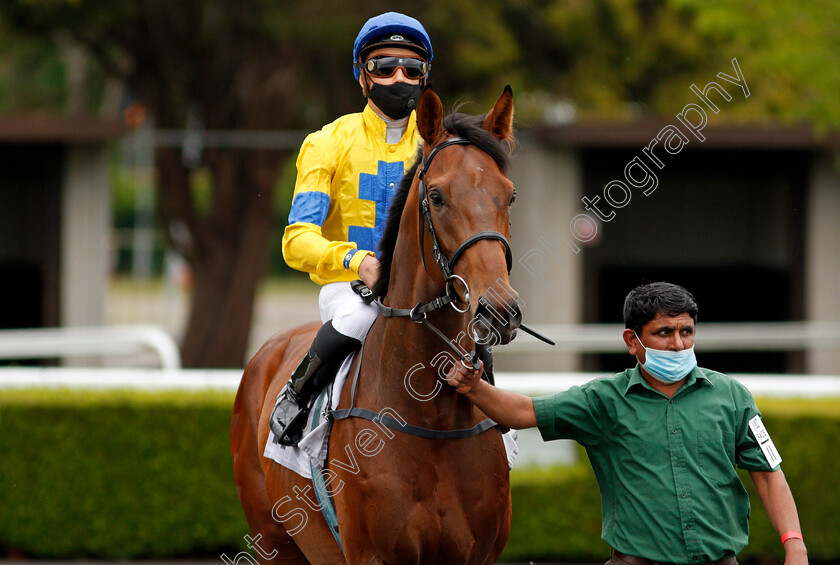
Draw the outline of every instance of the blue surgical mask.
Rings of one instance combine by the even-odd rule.
[[[642,348],[646,350],[646,359],[642,366],[648,373],[661,382],[665,384],[671,384],[679,381],[690,373],[697,365],[693,347],[679,351],[675,351],[659,350],[645,347],[636,333],[637,339]]]

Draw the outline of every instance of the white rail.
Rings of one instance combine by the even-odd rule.
[[[243,370],[200,370],[194,369],[174,370],[114,368],[57,368],[11,367],[0,369],[0,389],[33,388],[124,389],[149,390],[216,390],[234,392],[238,389]],[[737,374],[732,376],[744,384],[756,397],[840,397],[840,376],[820,375]],[[529,395],[541,395],[552,394],[606,375],[607,373],[526,373],[502,372],[496,374],[497,385],[501,388]]]
[[[168,386],[176,388],[235,388],[242,371],[200,373],[179,371],[181,364],[178,347],[169,334],[156,325],[113,326],[16,330],[0,330],[0,359],[20,359],[131,354],[152,350],[158,355],[163,371],[88,369],[60,372],[54,369],[28,370],[16,374],[34,378],[33,385],[39,382],[44,386],[86,386],[132,386],[144,380],[152,386],[165,380]],[[698,325],[697,341],[705,351],[749,351],[829,349],[840,349],[840,322],[781,322],[777,323],[706,323]],[[558,344],[552,348],[521,331],[515,341],[497,351],[549,353],[553,351],[588,353],[625,353],[626,347],[621,339],[622,326],[615,324],[592,325],[537,325],[534,329],[554,339]],[[582,373],[510,373],[499,375],[500,385],[504,380],[512,389],[530,393],[546,393],[584,382],[598,375]],[[836,384],[840,377],[826,377],[829,381],[814,380],[824,377],[780,375],[751,376],[746,376],[762,393],[773,394],[774,390],[790,392],[803,385],[820,393],[837,394]],[[22,380],[14,384],[8,380],[0,386],[22,386]]]
[[[698,323],[696,331],[696,341],[698,348],[702,347],[703,351],[781,351],[827,349],[840,349],[840,322],[772,322],[768,323]],[[624,327],[619,324],[586,324],[582,325],[533,325],[533,329],[554,340],[557,346],[550,347],[520,330],[513,342],[498,351],[549,353],[553,352],[604,353],[622,353],[627,351],[621,336]]]
[[[17,330],[0,330],[0,359],[62,358],[66,357],[135,354],[150,350],[155,352],[159,358],[162,369],[176,370],[181,368],[180,352],[172,337],[160,327],[144,325],[121,325],[119,326],[85,327],[71,327]]]

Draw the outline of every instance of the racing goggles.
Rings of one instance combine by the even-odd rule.
[[[427,75],[429,70],[429,63],[419,58],[407,58],[391,56],[378,56],[370,59],[364,63],[356,63],[356,67],[360,69],[364,69],[369,75],[381,78],[387,78],[392,76],[396,73],[397,69],[402,68],[406,77],[412,79],[420,79]]]

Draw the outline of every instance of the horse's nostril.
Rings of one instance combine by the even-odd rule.
[[[522,322],[522,311],[519,306],[518,300],[512,299],[501,304],[495,304],[485,297],[480,297],[475,314],[476,321],[474,325],[475,329],[487,330],[488,335],[493,334],[499,343],[508,343],[513,337],[516,330]],[[484,340],[488,336],[481,336]]]
[[[521,323],[522,318],[522,314],[521,309],[517,303],[514,307],[515,311],[512,317],[511,321],[512,323],[510,327],[513,329],[518,328]]]

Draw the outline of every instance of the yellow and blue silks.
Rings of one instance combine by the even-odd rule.
[[[384,231],[389,206],[399,188],[403,176],[414,160],[420,141],[414,112],[410,115],[406,130],[398,144],[387,144],[386,139],[386,123],[367,105],[363,112],[346,115],[306,137],[297,160],[297,178],[293,202],[282,243],[284,259],[290,267],[309,273],[314,282],[321,284],[358,279],[359,264],[366,255],[375,253]]]

